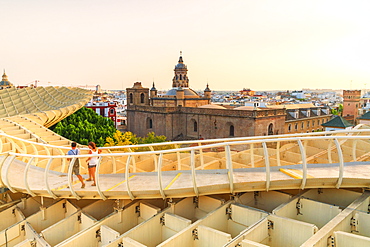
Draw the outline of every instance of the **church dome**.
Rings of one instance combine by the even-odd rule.
[[[156,91],[155,85],[153,81],[153,83],[152,88],[149,90],[153,91]]]
[[[8,81],[2,81],[4,80],[0,81],[0,86],[11,86],[11,83]]]
[[[182,88],[183,92],[184,90],[184,95],[187,96],[194,96],[199,97],[197,93],[193,90],[189,88]],[[176,91],[177,93],[178,88],[173,88],[167,92],[166,95],[167,96],[176,96]]]
[[[4,87],[2,86],[9,87],[14,85],[9,81],[7,76],[5,72],[5,69],[4,72],[2,76],[2,81],[0,81],[0,86]]]
[[[178,63],[175,67],[176,68],[186,68],[186,65],[182,63]]]
[[[204,91],[205,92],[211,92],[210,88],[209,87],[208,82],[206,88]]]
[[[183,63],[183,59],[181,55],[180,55],[178,63],[175,67],[175,69],[180,69],[187,68],[187,66]]]

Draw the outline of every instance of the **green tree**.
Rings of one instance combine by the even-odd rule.
[[[77,142],[84,145],[87,145],[89,141],[94,141],[99,147],[104,146],[105,141],[108,137],[112,137],[115,132],[117,131],[112,120],[108,118],[103,117],[99,115],[91,109],[83,107],[68,117],[64,119],[55,125],[50,127],[51,130],[62,136],[66,138]]]
[[[115,134],[111,137],[106,138],[106,142],[105,146],[124,146],[129,145],[144,144],[155,143],[166,142],[167,140],[166,136],[162,135],[157,135],[153,132],[148,133],[146,137],[138,137],[134,134],[133,133],[128,131],[123,133],[117,130]],[[163,145],[165,146],[156,147],[155,150],[161,150],[173,148],[173,145]],[[132,151],[148,151],[151,149],[140,147],[141,148],[135,147],[137,148],[131,148]],[[121,150],[124,151],[126,150]]]
[[[343,114],[343,104],[339,104],[338,111],[340,114],[341,117]]]
[[[155,133],[153,132],[149,132],[146,137],[140,138],[139,136],[138,141],[138,143],[141,144],[158,143],[162,142],[166,142],[167,141],[167,137],[163,135],[155,135]],[[153,149],[155,150],[163,150],[170,149],[174,148],[174,145],[165,145],[161,146],[158,146]]]
[[[138,143],[141,144],[156,143],[163,142],[167,141],[167,140],[166,136],[162,135],[157,136],[154,132],[149,132],[146,137],[141,138],[139,137],[138,139]]]
[[[343,112],[343,104],[339,104],[338,108],[335,108],[331,109],[331,114],[336,115],[342,116]]]
[[[113,135],[112,137],[107,137],[105,146],[117,146],[134,145],[138,143],[136,135],[135,135],[131,132],[124,132],[124,133],[117,130]]]

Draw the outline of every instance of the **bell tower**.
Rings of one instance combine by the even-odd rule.
[[[2,76],[2,80],[0,82],[0,89],[8,88],[13,87],[13,85],[8,79],[8,77],[5,72],[5,68]]]
[[[358,115],[358,110],[360,107],[361,90],[343,90],[343,112],[342,114],[344,118],[352,123],[356,124],[356,122]]]
[[[181,87],[184,88],[188,88],[189,86],[189,80],[187,76],[187,72],[188,70],[186,65],[184,64],[182,56],[182,52],[180,50],[180,55],[178,63],[175,67],[174,72],[173,82],[172,87],[175,88]]]
[[[142,106],[149,105],[149,88],[146,88],[142,87],[141,82],[135,82],[133,87],[131,88],[126,88],[127,100],[127,107],[130,108],[131,106],[140,105]]]
[[[8,81],[8,78],[5,72],[5,68],[4,71],[4,72],[2,76],[2,81]]]

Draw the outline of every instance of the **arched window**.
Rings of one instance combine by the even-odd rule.
[[[129,95],[129,101],[132,105],[133,101],[133,95],[131,92]]]
[[[153,120],[151,118],[147,118],[147,129],[152,129],[153,127]]]
[[[180,73],[180,80],[182,80],[182,75]]]
[[[234,126],[232,125],[230,125],[229,132],[229,136],[234,136]]]
[[[289,124],[288,127],[288,132],[292,131],[291,130],[291,124]]]
[[[198,128],[197,123],[194,119],[193,124],[193,131],[196,132],[198,131]]]
[[[140,98],[141,99],[140,102],[143,103],[144,103],[145,96],[144,93],[141,93]]]
[[[295,130],[298,130],[298,123],[295,123]]]
[[[273,135],[273,125],[271,122],[268,127],[268,135]]]

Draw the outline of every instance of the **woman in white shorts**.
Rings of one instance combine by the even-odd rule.
[[[88,181],[93,181],[93,184],[90,186],[96,186],[95,174],[96,170],[96,166],[98,163],[98,159],[99,157],[95,156],[97,157],[90,157],[87,159],[89,175],[89,179],[85,180]],[[101,150],[99,150],[94,142],[89,142],[88,144],[89,150],[90,148],[89,154],[100,154],[101,152]]]

